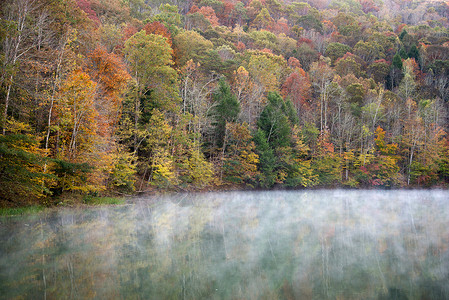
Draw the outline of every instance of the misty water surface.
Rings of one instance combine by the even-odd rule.
[[[59,209],[24,217],[4,217],[0,219],[0,298],[11,299],[215,299],[449,299],[449,193],[445,191],[336,191],[266,192],[240,192],[185,194],[133,199],[125,206],[76,209]]]

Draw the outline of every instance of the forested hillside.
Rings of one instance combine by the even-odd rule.
[[[3,205],[29,202],[52,203],[54,197],[66,193],[93,193],[112,191],[127,194],[155,189],[190,189],[240,187],[251,188],[335,186],[366,187],[447,186],[449,179],[448,103],[449,99],[449,3],[436,1],[366,0],[312,0],[304,2],[269,0],[173,0],[167,3],[162,0],[10,0],[1,2],[0,95],[0,196]]]

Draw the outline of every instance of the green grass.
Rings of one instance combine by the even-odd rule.
[[[8,216],[23,215],[34,214],[39,212],[45,209],[45,207],[41,206],[25,206],[27,207],[7,208],[0,208],[0,216]]]
[[[43,206],[35,205],[33,206],[27,206],[11,208],[10,207],[4,208],[0,208],[0,216],[12,216],[27,215],[36,214],[42,211],[47,207]],[[125,199],[120,197],[105,197],[89,196],[85,196],[82,200],[83,203],[89,205],[118,205],[125,204]],[[77,200],[80,201],[81,199]]]
[[[116,197],[101,197],[89,196],[85,196],[83,199],[83,203],[90,205],[120,205],[125,203],[125,202],[124,198]]]

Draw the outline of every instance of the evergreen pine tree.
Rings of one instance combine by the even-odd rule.
[[[218,147],[223,147],[224,144],[226,125],[227,122],[234,122],[237,118],[240,111],[240,107],[239,103],[236,98],[232,93],[229,86],[223,78],[219,82],[219,86],[218,90],[214,93],[213,98],[216,104],[214,112],[216,122],[215,125],[215,131],[216,143]]]
[[[270,146],[265,135],[264,131],[259,128],[254,137],[254,141],[256,145],[256,152],[259,156],[259,172],[260,170],[259,180],[260,186],[265,187],[271,187],[275,183],[276,177],[274,169],[275,169],[276,160],[273,149]]]

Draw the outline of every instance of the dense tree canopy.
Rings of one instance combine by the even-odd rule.
[[[449,99],[449,28],[447,2],[405,1],[369,1],[363,0],[294,2],[271,0],[236,1],[216,0],[166,2],[162,1],[74,0],[5,0],[0,6],[0,127],[0,198],[5,206],[31,201],[51,204],[55,196],[62,193],[130,192],[157,189],[184,189],[231,185],[269,188],[278,185],[291,187],[324,186],[446,186],[449,179],[448,103]]]

